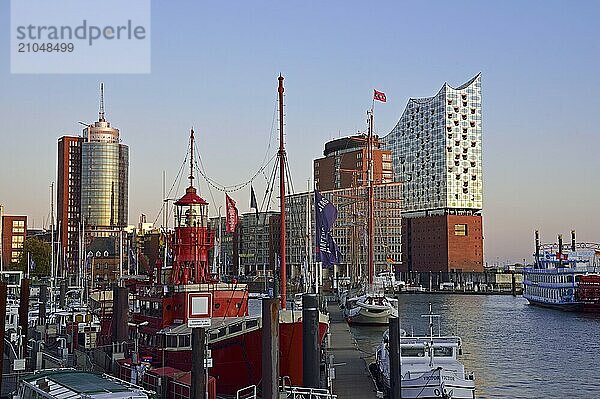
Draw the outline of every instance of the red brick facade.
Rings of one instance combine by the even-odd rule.
[[[2,218],[2,232],[1,230],[3,265],[6,267],[15,264],[23,251],[24,242],[26,238],[27,224],[27,216],[12,216],[4,215]]]
[[[425,217],[407,218],[402,219],[402,271],[440,271],[444,272],[451,271],[483,271],[483,250],[482,217],[478,215],[471,216],[455,215],[438,215]]]
[[[60,236],[59,240],[62,252],[66,253],[66,260],[69,266],[68,273],[77,270],[79,259],[78,253],[79,249],[79,231],[80,215],[81,171],[81,145],[83,141],[83,137],[62,136],[58,141],[58,169],[57,174],[58,178],[57,191],[57,224],[60,228]],[[59,270],[61,276],[66,271]]]
[[[368,161],[366,148],[356,149],[357,150],[336,154],[330,154],[326,157],[314,160],[314,178],[316,189],[320,191],[327,191],[346,188],[365,186],[367,182]],[[391,183],[393,175],[390,150],[373,149],[373,178],[374,184]]]

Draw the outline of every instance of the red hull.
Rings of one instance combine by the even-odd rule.
[[[584,303],[583,306],[583,312],[588,313],[600,313],[600,304],[598,303]]]
[[[222,394],[234,395],[238,389],[251,385],[259,385],[261,380],[262,362],[262,329],[258,328],[240,335],[209,344],[212,352],[213,366],[208,373],[216,379],[217,393]],[[302,386],[302,324],[299,320],[293,323],[280,323],[280,376],[289,376],[292,385]],[[169,366],[186,372],[191,370],[191,364],[192,350],[182,351],[164,351],[164,363],[160,360],[154,364],[155,368]],[[163,350],[146,348],[141,351],[142,356],[149,355],[158,360]],[[319,326],[319,335],[322,342],[327,330],[327,323],[321,322]]]

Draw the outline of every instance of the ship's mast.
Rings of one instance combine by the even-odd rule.
[[[284,78],[280,75],[278,79],[279,115],[279,121],[280,127],[279,131],[280,135],[280,145],[278,153],[280,174],[280,264],[281,286],[281,308],[286,309],[286,242],[285,219],[285,159],[286,155],[284,143],[284,100],[283,96],[284,90],[283,82]]]
[[[194,172],[193,168],[194,156],[194,131],[192,127],[190,134],[190,174],[188,178],[189,178],[190,182],[190,187],[193,187]]]
[[[367,187],[368,205],[367,225],[368,243],[368,284],[372,286],[374,277],[374,214],[373,181],[373,106],[368,114],[368,131],[367,146],[368,168],[368,183]]]

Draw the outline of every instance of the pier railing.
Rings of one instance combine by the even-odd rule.
[[[287,399],[337,399],[337,395],[332,394],[326,389],[309,388],[288,386],[283,386],[283,392]]]

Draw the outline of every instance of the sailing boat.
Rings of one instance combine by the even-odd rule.
[[[367,112],[368,117],[367,154],[368,158],[367,213],[367,224],[368,246],[367,250],[368,276],[368,285],[363,289],[364,293],[360,296],[350,297],[346,296],[345,300],[341,303],[344,309],[344,316],[349,324],[362,325],[388,325],[390,317],[397,317],[398,313],[397,308],[397,300],[385,296],[385,292],[379,287],[374,284],[374,212],[373,163],[373,107]]]

